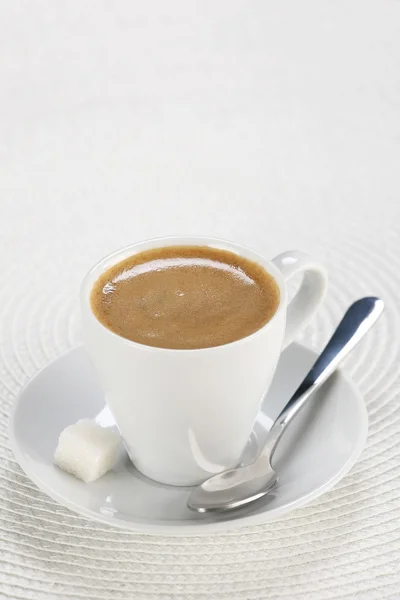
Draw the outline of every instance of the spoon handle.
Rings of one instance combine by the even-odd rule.
[[[282,434],[286,427],[305,404],[310,395],[325,382],[336,369],[339,364],[362,338],[382,313],[385,304],[381,299],[374,297],[364,297],[351,305],[340,322],[324,349],[307,375],[280,413],[269,431],[266,443],[260,456],[271,458]]]

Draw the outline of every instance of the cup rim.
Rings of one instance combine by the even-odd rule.
[[[80,286],[81,311],[85,310],[90,320],[101,327],[103,331],[127,345],[149,351],[169,353],[195,353],[209,351],[220,351],[231,346],[247,343],[260,335],[275,322],[287,303],[287,290],[281,271],[268,259],[249,247],[221,238],[205,236],[194,236],[172,235],[143,240],[120,248],[104,256],[91,267],[85,276]],[[99,321],[93,312],[90,303],[90,294],[94,284],[102,272],[119,262],[119,256],[122,262],[124,257],[129,257],[140,251],[144,245],[148,249],[162,247],[170,245],[203,245],[230,251],[261,264],[274,279],[279,287],[280,295],[278,308],[270,320],[254,332],[242,338],[221,345],[202,348],[166,348],[148,345],[133,341],[118,334],[108,328]],[[94,281],[90,282],[94,276]]]

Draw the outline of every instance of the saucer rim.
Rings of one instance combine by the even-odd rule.
[[[234,519],[193,525],[185,524],[148,523],[103,515],[85,508],[60,494],[40,478],[31,467],[31,462],[25,459],[24,451],[20,451],[14,429],[14,420],[22,394],[26,391],[27,387],[49,367],[57,361],[61,361],[71,353],[85,347],[81,344],[66,351],[39,370],[34,375],[18,393],[10,411],[8,432],[10,446],[16,460],[27,477],[44,493],[60,505],[89,520],[134,533],[156,536],[166,536],[179,537],[192,536],[196,537],[215,534],[229,534],[229,530],[234,530],[261,525],[274,520],[296,509],[305,506],[335,486],[353,467],[365,446],[368,435],[368,414],[363,396],[350,376],[341,367],[336,370],[337,376],[342,377],[351,389],[354,395],[360,417],[357,439],[352,453],[343,465],[339,472],[319,487],[305,495],[284,505],[252,515],[245,516]],[[308,346],[295,341],[290,345],[317,356],[317,352]]]

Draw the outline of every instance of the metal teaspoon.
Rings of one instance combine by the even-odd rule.
[[[193,490],[188,500],[188,506],[191,510],[201,513],[233,510],[265,496],[278,481],[278,476],[271,465],[271,460],[281,437],[287,426],[299,412],[313,392],[321,386],[336,369],[339,364],[359,342],[381,314],[384,308],[383,300],[375,297],[365,297],[353,303],[348,309],[326,346],[305,378],[276,419],[269,432],[265,446],[257,459],[250,465],[229,470],[215,475]]]

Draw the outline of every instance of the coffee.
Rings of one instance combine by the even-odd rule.
[[[272,276],[259,264],[229,251],[205,246],[167,246],[142,252],[125,259],[104,272],[94,284],[91,294],[91,306],[94,314],[103,325],[120,336],[141,344],[162,348],[181,349],[197,349],[223,345],[245,337],[255,332],[268,322],[277,310],[279,302],[279,288]]]

